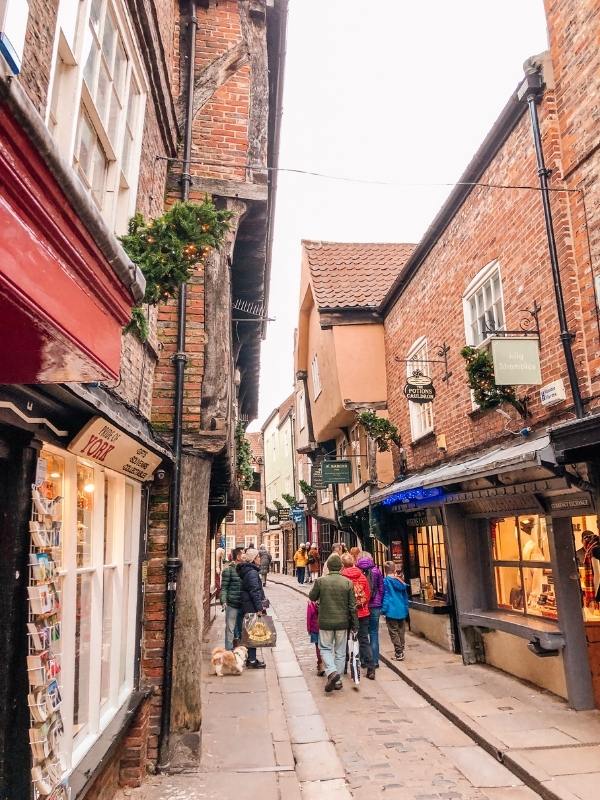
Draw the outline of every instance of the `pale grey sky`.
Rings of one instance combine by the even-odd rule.
[[[522,65],[526,58],[547,48],[547,34],[542,0],[334,0],[290,0],[280,166],[364,179],[419,184],[445,183],[457,180],[522,76]],[[372,186],[281,172],[279,176],[269,314],[277,320],[271,323],[262,350],[259,423],[293,390],[293,335],[298,313],[300,240],[417,242],[451,189],[431,186]]]

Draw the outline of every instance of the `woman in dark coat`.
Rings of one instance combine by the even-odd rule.
[[[253,548],[247,548],[245,555],[245,561],[237,567],[238,573],[242,582],[241,599],[242,614],[263,614],[266,599],[260,575],[260,556],[259,551]],[[255,669],[265,668],[265,663],[257,659],[256,648],[248,648],[247,667]]]

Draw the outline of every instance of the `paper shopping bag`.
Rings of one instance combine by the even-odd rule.
[[[358,686],[360,683],[360,663],[359,644],[357,634],[353,633],[350,633],[348,644],[350,673],[353,682]]]
[[[276,646],[277,636],[273,620],[272,618],[266,615],[250,614],[246,614],[243,619],[242,628],[242,644],[247,647],[256,648]]]

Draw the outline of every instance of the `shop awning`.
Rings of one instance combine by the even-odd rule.
[[[509,446],[493,448],[477,455],[461,460],[443,464],[439,466],[408,477],[374,493],[373,504],[391,505],[397,503],[431,499],[436,500],[436,490],[446,486],[496,475],[517,469],[556,464],[556,458],[548,434]]]
[[[55,142],[17,80],[0,79],[0,382],[10,384],[30,384],[117,379],[120,371],[121,333],[130,318],[132,306],[143,298],[145,283],[143,275],[129,259],[70,165],[62,160]]]

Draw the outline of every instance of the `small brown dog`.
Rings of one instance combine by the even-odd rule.
[[[222,647],[215,647],[212,652],[211,661],[212,666],[216,675],[221,677],[225,675],[241,675],[244,669],[248,653],[246,646],[240,646],[231,651],[226,650]]]

